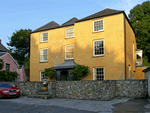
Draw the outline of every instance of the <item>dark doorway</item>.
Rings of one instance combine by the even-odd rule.
[[[68,70],[62,70],[61,73],[61,81],[67,81],[68,79]]]

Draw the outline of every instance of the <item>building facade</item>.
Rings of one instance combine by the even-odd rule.
[[[136,44],[136,40],[134,30],[131,25],[124,11],[121,11],[109,9],[104,9],[104,10],[79,20],[75,17],[64,23],[65,24],[59,25],[53,21],[33,31],[30,36],[31,40],[30,45],[30,81],[42,81],[43,77],[43,72],[45,68],[49,68],[56,69],[57,73],[56,79],[50,79],[52,80],[61,79],[60,76],[63,69],[67,69],[69,74],[69,70],[78,64],[88,66],[90,67],[90,73],[86,76],[80,79],[85,80],[117,80],[130,78],[135,79],[136,77],[136,51],[137,47]]]

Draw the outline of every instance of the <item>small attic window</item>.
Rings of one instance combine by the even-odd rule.
[[[102,18],[101,20],[97,20],[93,21],[93,32],[105,31],[104,30],[104,20]]]
[[[47,42],[48,40],[48,32],[43,32],[45,33],[41,33],[40,42]]]
[[[66,38],[70,38],[74,37],[74,27],[68,27],[70,28],[66,28]]]

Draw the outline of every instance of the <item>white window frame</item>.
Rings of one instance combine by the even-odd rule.
[[[93,32],[97,32],[104,31],[104,19],[101,19],[93,21]],[[94,22],[99,21],[100,21],[103,20],[103,29],[102,30],[94,31]]]
[[[104,77],[104,81],[105,79],[105,67],[94,67],[93,70],[93,80],[97,80],[97,75],[95,69],[98,68],[103,68],[103,69],[104,73],[103,71],[104,75],[103,73]]]
[[[47,41],[43,41],[42,33],[43,35],[43,33],[47,33],[48,35],[48,32],[42,32],[40,35],[40,42],[48,42],[48,38]]]
[[[65,59],[74,59],[74,57],[72,58],[66,58],[66,51],[68,46],[73,46],[73,55],[74,53],[74,44],[70,45],[66,45],[65,48]]]
[[[41,73],[45,71],[40,71],[40,81],[43,81],[41,76],[42,74]],[[44,76],[43,77],[44,79]]]
[[[93,43],[93,56],[104,56],[105,54],[105,46],[104,39],[99,39],[101,40],[94,40]],[[96,55],[95,54],[95,42],[97,41],[103,41],[104,54]]]
[[[74,36],[74,32],[73,33],[73,36],[69,37],[67,37],[67,29],[73,28],[73,31],[74,31],[74,28],[75,27],[68,27],[70,28],[66,28],[65,33],[65,38],[73,38]]]
[[[44,48],[40,49],[40,62],[47,62],[48,60],[48,48]],[[44,50],[47,49],[47,60],[41,60],[41,51]]]

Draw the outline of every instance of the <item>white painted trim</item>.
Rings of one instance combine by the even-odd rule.
[[[104,19],[101,19],[93,21],[93,33],[97,32],[104,31]],[[98,31],[94,31],[94,22],[99,21],[100,21],[103,20],[103,29]]]
[[[74,48],[74,44],[70,44],[72,45],[66,45],[65,48],[65,57],[66,61],[68,59],[74,59],[74,57],[72,58],[66,58],[66,50],[67,46],[73,46]],[[74,49],[73,47],[73,51],[74,53]]]
[[[93,43],[93,56],[97,57],[98,56],[104,56],[105,54],[105,43],[104,39],[100,39],[98,40],[94,40]],[[99,55],[95,55],[95,49],[94,46],[95,48],[94,42],[99,41],[103,40],[101,41],[103,41],[104,50],[104,54]]]
[[[40,71],[40,81],[42,81],[41,78],[41,72],[45,72],[44,71]]]
[[[9,53],[7,52],[5,52],[5,54],[1,56],[0,57],[0,58],[6,55],[7,54]]]
[[[40,62],[47,62],[48,60],[48,48],[44,48],[40,49]],[[45,60],[41,61],[41,50],[44,50],[47,49],[47,60]]]
[[[68,28],[66,28],[65,31],[65,37],[66,39],[71,38],[75,37],[74,36],[74,35],[71,37],[67,37],[67,35],[66,30],[70,28],[72,28],[74,29],[74,27],[70,27]],[[75,34],[75,29],[74,32]]]
[[[41,33],[40,32],[40,41],[41,43],[46,42],[48,42],[48,39],[47,41],[43,41],[43,39],[42,40],[41,42],[41,38],[42,38],[44,37],[41,37],[41,34],[46,33],[49,33],[47,32],[43,32]]]
[[[94,73],[95,73],[95,69],[98,68],[103,68],[104,74],[104,81],[105,79],[105,67],[94,67],[93,70],[93,81],[95,77],[95,80],[97,80]]]
[[[9,54],[9,55],[13,61],[17,64],[18,67],[19,65],[13,57],[7,52],[7,53],[0,57],[0,58],[8,54]]]

